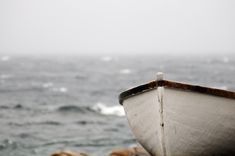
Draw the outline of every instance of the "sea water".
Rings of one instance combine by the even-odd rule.
[[[156,73],[160,71],[165,73],[165,78],[173,80],[231,90],[235,91],[235,55],[221,55],[183,56],[148,55],[126,56],[89,56],[61,57],[11,56],[1,56],[0,65],[0,156],[45,156],[57,151],[64,150],[81,151],[89,153],[95,156],[104,156],[114,149],[133,146],[137,143],[131,132],[123,109],[118,102],[118,94],[128,88],[156,79]]]

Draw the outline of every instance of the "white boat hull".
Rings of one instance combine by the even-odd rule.
[[[235,100],[233,99],[217,96],[189,91],[184,90],[160,87],[143,92],[137,95],[131,96],[122,101],[131,128],[136,138],[143,147],[153,156],[230,156],[235,155]]]

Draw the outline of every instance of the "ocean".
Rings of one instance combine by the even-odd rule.
[[[137,143],[131,132],[123,109],[118,102],[118,97],[119,93],[131,87],[156,79],[156,73],[160,71],[164,73],[166,79],[225,89],[235,91],[235,55],[216,55],[184,56],[152,55],[148,55],[92,56],[43,56],[0,56],[0,146],[0,156],[48,156],[54,152],[62,150],[79,151],[85,152],[95,156],[103,156],[107,155],[114,149],[133,146]]]

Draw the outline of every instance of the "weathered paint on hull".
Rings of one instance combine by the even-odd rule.
[[[131,128],[137,139],[150,154],[154,156],[235,156],[235,100],[233,99],[205,94],[182,90],[167,88],[159,87],[128,98],[123,101],[123,105]]]

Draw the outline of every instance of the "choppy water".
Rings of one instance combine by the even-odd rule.
[[[222,56],[179,57],[156,55],[143,56],[113,57],[107,56],[95,57],[27,57],[1,56],[0,65],[0,152],[0,156],[45,156],[59,150],[65,150],[84,151],[96,155],[107,155],[112,149],[122,147],[127,147],[136,143],[131,133],[122,108],[118,103],[118,94],[122,91],[128,88],[154,79],[156,72],[163,71],[168,79],[193,83],[226,89],[235,90],[235,55]]]

